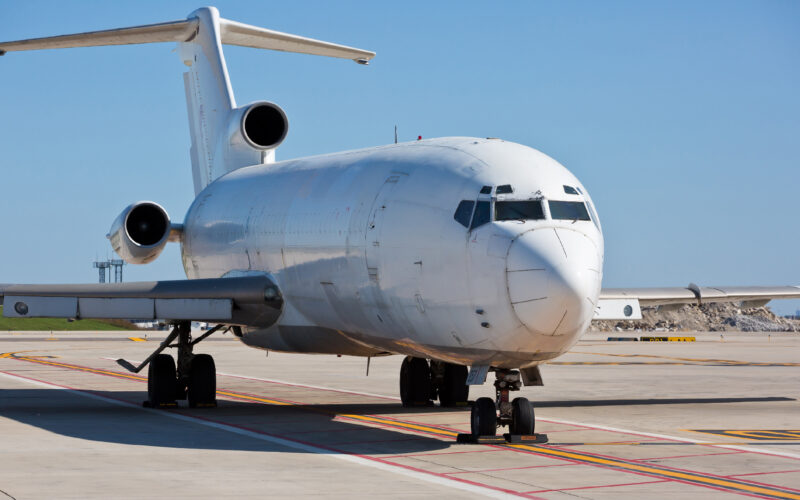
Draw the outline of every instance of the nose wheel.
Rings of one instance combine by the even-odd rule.
[[[540,434],[535,434],[535,414],[532,406],[528,399],[521,397],[509,401],[509,393],[520,389],[522,384],[519,370],[495,369],[496,379],[494,383],[496,390],[496,400],[486,397],[478,398],[472,407],[471,414],[471,434],[459,434],[457,442],[468,443],[482,443],[493,444],[509,442],[515,443],[522,442],[544,443],[548,441],[546,435]],[[497,428],[508,425],[509,433],[497,438]]]

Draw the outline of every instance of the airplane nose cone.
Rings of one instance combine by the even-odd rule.
[[[565,335],[581,333],[591,320],[596,299],[599,292],[601,264],[596,244],[581,232],[558,228],[546,228],[527,232],[519,236],[511,245],[507,258],[507,277],[509,296],[516,315],[529,331],[544,335]]]

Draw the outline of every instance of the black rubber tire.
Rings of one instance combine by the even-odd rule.
[[[444,373],[441,387],[439,389],[439,399],[441,406],[446,407],[462,406],[467,404],[469,392],[469,387],[466,382],[468,371],[466,366],[458,365],[447,363],[444,367]]]
[[[187,395],[188,403],[190,408],[201,407],[211,407],[216,406],[216,377],[215,364],[212,356],[208,354],[197,354],[192,357]]]
[[[176,397],[177,388],[176,367],[175,362],[172,356],[167,354],[158,354],[150,362],[148,368],[148,399],[151,407],[158,408],[164,405],[174,405]]]
[[[535,430],[535,414],[532,406],[528,399],[521,397],[515,398],[512,402],[512,422],[510,428],[511,434],[524,435],[533,435]]]
[[[422,358],[415,358],[408,356],[404,360],[401,366],[400,381],[400,390],[401,400],[404,407],[415,406],[422,406],[430,403],[431,381],[430,368],[426,359]]]
[[[483,397],[476,400],[471,411],[471,432],[473,436],[495,436],[497,431],[497,416],[496,407],[494,401],[487,397]]]

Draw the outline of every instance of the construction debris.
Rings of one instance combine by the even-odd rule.
[[[793,332],[800,331],[800,321],[783,318],[775,314],[767,307],[743,309],[738,304],[728,303],[700,305],[684,305],[677,309],[650,307],[642,307],[642,320],[597,320],[592,322],[591,331],[669,331],[673,332],[690,331]]]

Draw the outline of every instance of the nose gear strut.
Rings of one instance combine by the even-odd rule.
[[[494,401],[487,397],[483,397],[476,400],[471,410],[471,434],[458,434],[457,442],[464,443],[494,444],[508,442],[547,443],[547,436],[543,434],[535,434],[535,416],[533,408],[529,400],[523,397],[516,398],[510,401],[509,395],[510,391],[519,391],[522,385],[520,370],[494,368],[496,379],[494,383],[496,396]],[[509,426],[509,432],[500,437],[496,436],[498,427]]]

